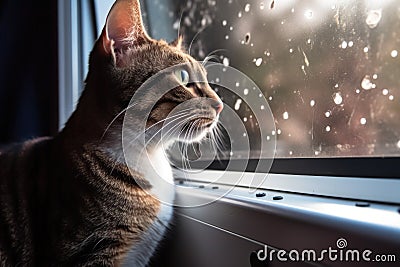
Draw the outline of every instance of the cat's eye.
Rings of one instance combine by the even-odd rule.
[[[175,71],[175,75],[178,79],[181,84],[185,86],[189,83],[189,73],[185,70],[181,69],[183,70],[179,70]]]

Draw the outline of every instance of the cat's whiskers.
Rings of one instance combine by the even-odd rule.
[[[207,26],[203,27],[194,35],[194,36],[190,43],[188,50],[188,54],[191,55],[191,50],[192,46],[198,35],[204,31],[207,27]]]
[[[215,54],[215,53],[223,51],[228,51],[225,49],[217,49],[212,51],[208,54],[207,54],[202,63],[203,66],[205,66],[209,60],[206,59],[208,58],[212,59],[213,58],[218,60],[219,61],[220,61],[218,56],[213,54]]]
[[[167,126],[168,126],[173,123],[177,120],[182,119],[183,116],[181,114],[181,117],[177,118],[173,119],[175,120],[170,121],[150,137],[149,140],[145,141],[142,148],[139,152],[137,159],[140,159],[143,152],[148,149],[148,144]],[[192,119],[196,117],[196,115],[191,115],[190,117],[186,118],[183,120],[178,122],[175,126],[168,130],[167,131],[167,132],[163,135],[168,137],[170,136],[174,133],[173,131],[186,123]],[[155,146],[159,146],[157,145],[163,140],[161,137],[160,141],[159,139],[155,145]],[[132,145],[134,141],[130,141],[128,147]],[[136,139],[139,137],[135,138]]]
[[[163,123],[168,119],[181,116],[184,112],[188,111],[190,109],[186,109],[182,111],[181,111],[176,114],[169,116],[166,118],[159,121],[148,128],[147,127],[146,131],[152,128],[157,126],[162,123]],[[116,160],[115,160],[112,168],[109,174],[110,175],[111,175],[119,161],[123,155],[121,153]],[[134,143],[134,141],[135,141],[139,138],[146,133],[142,133],[135,138],[129,142],[128,147]]]

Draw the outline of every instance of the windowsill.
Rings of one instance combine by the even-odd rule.
[[[226,196],[210,204],[193,208],[177,208],[177,214],[182,217],[252,242],[261,248],[263,243],[274,249],[278,248],[287,250],[296,249],[300,250],[309,249],[326,249],[330,247],[335,248],[337,239],[343,238],[347,240],[349,247],[361,249],[368,248],[375,253],[394,254],[400,245],[400,216],[397,206],[391,205],[370,203],[370,207],[358,207],[355,201],[298,194],[278,192],[270,190],[259,190],[250,194],[248,188],[236,187]],[[185,182],[183,186],[192,186],[196,187],[191,194],[183,193],[178,189],[177,198],[177,203],[184,203],[193,198],[213,199],[218,191],[225,189],[221,184],[217,190],[207,186],[203,189],[197,187],[205,183],[197,183]],[[331,266],[342,266],[340,262],[335,263],[325,262]],[[267,196],[261,197],[256,197],[256,193],[264,192]],[[283,196],[282,200],[273,200],[273,196]]]
[[[248,187],[252,184],[261,189],[304,194],[316,196],[329,197],[366,201],[370,201],[391,204],[400,204],[400,179],[370,178],[345,177],[325,176],[293,175],[284,174],[244,173],[235,172],[207,170],[185,174],[175,169],[175,177],[185,180],[204,183],[210,183],[224,185],[236,185],[244,187]]]

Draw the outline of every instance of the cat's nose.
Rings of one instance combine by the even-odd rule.
[[[212,105],[212,106],[216,111],[217,115],[220,114],[223,109],[224,106],[222,102],[220,101],[214,101]]]

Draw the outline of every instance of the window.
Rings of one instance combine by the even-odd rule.
[[[227,113],[221,114],[226,125],[231,125],[230,133],[223,129],[223,133],[237,136],[249,141],[250,151],[231,153],[232,143],[225,137],[225,146],[219,156],[219,160],[215,160],[214,154],[208,156],[206,161],[196,160],[197,150],[208,151],[207,142],[202,144],[205,148],[193,147],[191,164],[193,168],[221,170],[227,168],[229,161],[231,170],[242,167],[248,171],[268,172],[272,164],[272,172],[313,176],[271,176],[264,187],[277,190],[398,203],[399,199],[394,189],[399,188],[398,180],[385,178],[399,178],[399,173],[395,167],[399,163],[400,141],[400,83],[396,76],[400,71],[400,38],[399,3],[393,0],[375,1],[371,0],[283,1],[263,0],[250,1],[236,0],[206,0],[177,1],[145,0],[141,2],[149,34],[153,37],[173,41],[180,34],[184,35],[189,51],[196,59],[202,60],[208,56],[214,56],[213,60],[237,69],[254,81],[257,91],[243,79],[233,81],[237,95],[219,85],[214,86],[225,103],[237,114],[243,128],[235,127],[237,121]],[[90,29],[95,17],[97,35],[102,29],[106,15],[113,1],[88,1],[79,10],[93,3],[96,11],[90,16],[82,15],[80,37],[83,28]],[[253,112],[260,112],[274,119],[267,129],[263,129]],[[209,171],[190,176],[195,180],[214,181],[215,172]],[[261,141],[269,143],[267,154],[271,156],[258,159]],[[79,52],[80,62],[87,60],[91,45]],[[82,75],[72,80],[79,84],[72,88],[81,88]],[[347,179],[348,176],[380,178],[376,179]],[[221,77],[211,77],[210,82],[221,83]],[[73,90],[74,101],[76,101],[80,91]],[[240,184],[245,185],[250,181],[245,177]],[[85,73],[85,63],[81,64],[81,73]],[[229,177],[223,180],[218,182],[229,184]],[[272,161],[276,141],[276,159]],[[266,104],[253,105],[262,99]],[[347,177],[334,180],[338,175]],[[77,70],[71,67],[72,75]],[[64,114],[71,112],[71,107]]]
[[[275,117],[276,129],[269,133],[271,140],[275,134],[277,141],[277,158],[362,156],[394,156],[400,153],[400,128],[399,97],[400,83],[396,74],[400,72],[400,48],[398,10],[400,6],[396,1],[279,1],[195,1],[185,1],[168,8],[160,4],[160,9],[167,9],[171,17],[175,16],[175,29],[180,28],[190,46],[190,53],[200,60],[211,53],[217,56],[219,62],[232,66],[247,74],[260,87]],[[220,91],[225,103],[234,108],[242,119],[252,143],[257,142],[258,124],[250,110],[258,107],[240,105],[241,101],[229,92]],[[238,90],[242,90],[250,103],[260,96],[242,85],[238,79]],[[182,14],[182,21],[176,16]]]

